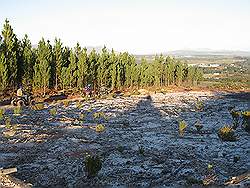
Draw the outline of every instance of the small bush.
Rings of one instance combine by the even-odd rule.
[[[243,124],[244,129],[248,132],[250,132],[250,111],[244,111],[246,112],[242,112]]]
[[[104,112],[95,112],[93,115],[94,118],[97,119],[102,117],[105,118],[105,116]]]
[[[5,126],[7,129],[11,128],[11,118],[9,117],[7,117],[5,121]]]
[[[87,155],[89,156],[86,156],[85,160],[84,164],[85,162],[85,170],[88,178],[89,177],[95,177],[101,169],[102,167],[102,162],[99,157],[100,156],[93,156]]]
[[[197,110],[198,111],[202,111],[204,107],[204,105],[202,101],[198,100],[197,101],[195,105],[195,106]]]
[[[221,128],[220,128],[218,132],[218,135],[221,140],[226,141],[236,141],[236,137],[233,129],[231,128],[233,127],[225,126]]]
[[[203,125],[199,122],[201,121],[197,121],[195,124],[195,126],[198,132],[200,132],[203,127]]]
[[[139,146],[139,147],[138,151],[140,155],[144,155],[145,153],[145,148],[144,150],[143,146]]]
[[[102,124],[98,124],[95,129],[97,133],[98,132],[103,132],[105,130],[105,126]]]
[[[23,109],[19,106],[18,106],[13,109],[14,115],[18,116],[19,115],[21,114],[22,110]]]
[[[50,116],[51,114],[54,118],[57,114],[57,109],[55,107],[49,110]]]
[[[182,136],[184,135],[184,132],[187,126],[186,122],[184,121],[180,121],[179,124],[179,135]]]
[[[70,101],[67,100],[63,101],[63,103],[64,107],[68,107],[69,106],[69,102]]]
[[[233,121],[233,127],[231,127],[235,130],[239,125],[239,122],[241,113],[237,111],[233,110],[231,110],[230,113],[232,117]]]
[[[5,110],[4,109],[0,109],[0,120],[2,120],[4,116]]]
[[[118,144],[117,149],[121,154],[124,150],[124,146],[120,145],[119,146]]]
[[[80,101],[76,101],[76,108],[80,109],[81,107],[82,109],[82,102]]]
[[[82,122],[85,118],[86,116],[84,113],[80,113],[79,118]]]

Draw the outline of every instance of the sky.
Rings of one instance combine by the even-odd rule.
[[[250,0],[0,0],[0,27],[3,28],[4,20],[8,19],[19,39],[27,33],[33,44],[37,44],[42,37],[54,42],[55,37],[60,38],[65,46],[74,47],[78,41],[83,46],[101,46],[105,45],[109,48],[113,48],[117,51],[126,51],[136,54],[161,53],[174,50],[194,50],[201,49],[224,50],[235,50],[250,51]]]

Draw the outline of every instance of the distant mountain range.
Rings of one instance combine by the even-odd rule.
[[[250,57],[250,51],[240,51],[224,50],[220,50],[202,49],[197,49],[195,50],[189,49],[187,50],[182,50],[168,51],[161,54],[166,55],[167,55],[183,57],[202,56],[235,56]],[[92,49],[95,49],[97,53],[100,53],[102,50],[103,46],[87,46],[87,52],[90,53]],[[153,54],[135,54],[133,55],[140,56],[154,56],[155,54],[151,53]],[[32,47],[37,48],[38,45],[32,45]],[[109,52],[111,49],[107,48]],[[158,53],[156,54],[160,54],[162,53]],[[117,51],[116,51],[114,52],[119,52]]]
[[[241,56],[250,57],[250,51],[235,51],[221,50],[217,51],[208,49],[203,49],[205,50],[181,50],[171,51],[164,53],[165,55],[182,56]]]

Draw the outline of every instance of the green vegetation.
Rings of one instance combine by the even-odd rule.
[[[49,112],[51,116],[55,117],[57,114],[57,109],[54,107],[50,109]]]
[[[139,151],[139,154],[144,156],[145,152],[145,150],[143,146],[139,146],[138,153]]]
[[[233,121],[233,126],[232,127],[234,130],[240,125],[239,120],[240,122],[240,117],[241,113],[237,111],[233,110],[231,110],[230,113],[232,117]]]
[[[22,109],[19,105],[17,108],[16,106],[13,110],[15,116],[17,116],[21,114],[22,110]]]
[[[198,132],[200,132],[203,127],[204,126],[200,123],[199,119],[195,124],[195,126]]]
[[[185,130],[187,126],[187,125],[185,121],[180,121],[179,124],[179,135],[182,136],[184,135]]]
[[[248,132],[250,132],[250,111],[244,111],[246,112],[242,112],[243,121],[243,125],[244,129]]]
[[[225,127],[220,128],[218,132],[218,135],[220,139],[224,141],[228,141],[232,142],[237,140],[235,134],[235,133],[232,127],[227,126],[223,126]]]
[[[85,164],[85,169],[86,173],[89,178],[95,177],[101,169],[102,167],[102,161],[101,161],[99,156],[93,156],[87,155],[84,162]]]
[[[9,117],[7,117],[5,121],[5,127],[9,129],[10,127],[11,129],[11,118]]]
[[[105,126],[102,124],[97,124],[97,126],[95,128],[96,132],[101,132],[105,131]]]
[[[160,87],[172,85],[195,85],[202,80],[202,70],[196,67],[190,67],[179,60],[161,55],[156,55],[151,62],[144,58],[137,62],[135,57],[127,52],[117,53],[113,50],[109,51],[105,46],[99,54],[94,49],[88,54],[86,48],[82,48],[78,42],[76,47],[71,49],[63,45],[60,39],[56,38],[53,46],[43,38],[39,42],[37,48],[33,48],[27,34],[24,39],[19,41],[14,33],[12,27],[6,19],[4,26],[0,43],[0,83],[1,81],[0,91],[2,92],[11,88],[15,88],[20,84],[31,87],[33,90],[42,91],[44,96],[49,89],[83,89],[87,84],[91,84],[96,92],[105,87],[114,90],[121,90],[127,88],[131,88],[149,87],[153,86]]]
[[[4,109],[0,109],[0,120],[2,120],[4,116],[5,110]]]

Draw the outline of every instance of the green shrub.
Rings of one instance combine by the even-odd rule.
[[[4,109],[0,109],[0,120],[2,120],[4,116],[5,110]]]
[[[63,103],[64,107],[68,107],[69,106],[69,102],[70,101],[67,100],[63,101]]]
[[[186,122],[184,121],[180,121],[179,124],[179,135],[182,136],[184,135],[184,132],[187,126]]]
[[[102,161],[101,161],[99,156],[93,156],[87,155],[89,156],[86,156],[85,160],[84,164],[85,162],[85,169],[87,176],[87,177],[92,178],[90,177],[95,177],[101,169],[102,167]]]
[[[199,122],[201,121],[197,121],[195,124],[195,126],[198,132],[200,132],[203,127],[203,125]]]
[[[228,126],[223,126],[225,127],[220,128],[218,132],[218,135],[221,140],[225,141],[229,141],[233,142],[231,141],[236,141],[236,138],[233,128]]]
[[[121,154],[124,150],[124,146],[120,145],[119,146],[118,144],[117,149]]]
[[[7,117],[5,121],[5,126],[7,129],[11,128],[11,118],[9,117]]]
[[[103,132],[105,130],[105,126],[102,124],[98,124],[95,129],[97,133],[98,132]]]
[[[231,127],[235,130],[239,125],[239,122],[241,113],[237,111],[233,110],[231,110],[230,113],[232,117],[233,121],[233,126]]]
[[[22,110],[23,109],[19,106],[18,106],[13,109],[14,115],[18,116],[19,115],[21,114]]]
[[[242,112],[243,124],[244,129],[248,132],[250,132],[250,111],[244,111],[246,112]]]
[[[145,150],[143,146],[139,146],[139,147],[138,151],[140,155],[144,155],[145,154]]]
[[[50,116],[51,114],[54,118],[57,114],[57,109],[54,107],[49,110]]]
[[[202,101],[198,100],[197,101],[195,105],[197,111],[202,111],[204,107],[204,105]]]

